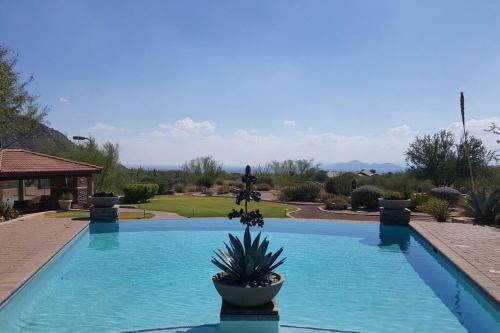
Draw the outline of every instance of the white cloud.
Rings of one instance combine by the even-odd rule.
[[[280,132],[267,133],[253,129],[238,129],[226,134],[216,132],[214,124],[208,121],[196,122],[189,117],[170,124],[162,125],[156,130],[145,135],[119,139],[124,163],[137,165],[180,164],[194,157],[210,155],[227,165],[264,164],[272,160],[307,158],[314,158],[316,162],[330,163],[357,159],[368,162],[390,162],[404,165],[404,153],[417,134],[432,133],[436,131],[418,131],[405,124],[389,128],[380,128],[379,134],[369,134],[359,133],[348,135],[332,132],[316,132],[312,131],[281,134]],[[470,120],[467,124],[469,130],[483,139],[490,149],[498,148],[496,137],[483,131],[492,122],[500,123],[498,116],[476,120]],[[461,123],[451,123],[447,128],[460,134]]]
[[[186,118],[178,120],[172,124],[160,124],[159,127],[164,135],[169,135],[176,137],[177,136],[182,136],[199,135],[203,136],[210,135],[215,133],[215,124],[208,121],[195,122],[194,120],[187,116]]]
[[[494,150],[499,148],[496,141],[498,137],[490,133],[486,132],[485,129],[488,129],[491,123],[500,124],[500,117],[495,116],[487,118],[479,119],[471,119],[466,121],[466,130],[471,134],[481,139],[489,149]],[[462,122],[454,122],[449,125],[447,129],[454,133],[457,139],[463,134]]]
[[[113,132],[123,132],[125,129],[102,123],[98,122],[100,123],[98,123],[90,128],[90,130],[98,131]]]
[[[69,104],[70,101],[66,98],[64,97],[59,97],[59,101],[62,103]]]
[[[484,129],[486,129],[493,123],[499,124],[500,122],[500,117],[492,117],[480,119],[474,119],[466,120],[466,129],[471,132],[484,132]],[[462,126],[462,122],[453,122],[453,123],[449,125],[448,129],[454,132],[459,132],[463,131]]]
[[[398,126],[390,128],[389,128],[388,132],[391,136],[392,135],[399,137],[410,136],[414,136],[419,133],[418,132],[418,131],[411,130],[411,128],[407,125],[400,125],[402,126]]]
[[[292,120],[287,120],[283,122],[283,126],[290,128],[292,128],[296,127],[296,122]]]

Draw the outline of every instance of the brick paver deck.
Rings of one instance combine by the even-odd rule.
[[[470,224],[454,223],[442,223],[426,221],[412,221],[411,226],[428,241],[440,252],[449,259],[456,265],[470,278],[475,281],[498,306],[500,306],[500,229],[491,227]]]
[[[34,215],[20,220],[10,222],[0,223],[0,304],[4,301],[14,292],[41,267],[48,261],[66,244],[86,226],[89,222],[56,218],[52,219],[42,218],[38,215]]]

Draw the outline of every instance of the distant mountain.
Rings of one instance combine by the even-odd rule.
[[[26,131],[20,132],[8,132],[3,135],[2,140],[2,148],[20,148],[33,151],[43,152],[45,145],[52,145],[55,147],[64,147],[73,144],[64,134],[44,124],[39,124],[27,132]]]
[[[352,160],[354,161],[336,163],[326,164],[322,164],[321,168],[328,171],[352,171],[369,170],[374,169],[378,173],[397,172],[401,172],[406,169],[402,166],[391,163],[366,163],[356,160]]]

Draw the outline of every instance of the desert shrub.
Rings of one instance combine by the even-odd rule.
[[[197,185],[203,188],[211,188],[214,184],[214,183],[211,177],[206,176],[202,176],[198,178],[196,182]]]
[[[230,187],[226,184],[224,184],[220,186],[217,189],[216,193],[219,195],[221,195],[228,194],[230,190]]]
[[[173,188],[176,193],[184,193],[186,190],[186,188],[184,184],[180,183],[175,183],[177,184],[174,184]]]
[[[427,194],[423,193],[413,193],[410,198],[410,209],[413,211],[418,211],[418,212],[422,211],[422,206],[428,201],[430,197]]]
[[[422,207],[422,211],[431,215],[439,222],[445,222],[449,215],[450,211],[450,204],[445,200],[440,199],[433,197],[428,200],[425,204],[420,207]]]
[[[224,179],[226,180],[233,181],[237,181],[241,178],[241,174],[237,172],[232,172],[234,173],[227,173],[224,175]]]
[[[219,178],[218,177],[215,181],[215,184],[221,186],[219,185],[223,185],[224,181],[223,179]]]
[[[171,189],[167,189],[169,190],[164,191],[164,194],[167,195],[175,195],[176,191],[175,193],[175,190]]]
[[[199,192],[203,189],[201,187],[197,185],[194,185],[190,184],[192,185],[187,185],[186,190],[186,192]]]
[[[206,188],[201,192],[207,196],[213,196],[214,192],[213,190]]]
[[[344,196],[334,195],[331,199],[326,202],[325,203],[325,209],[332,210],[343,210],[348,208],[349,204],[348,198]]]
[[[313,202],[319,197],[321,186],[313,182],[303,182],[305,183],[284,187],[281,191],[280,196],[280,200],[284,201],[301,202]]]
[[[259,191],[267,191],[271,190],[272,186],[267,183],[261,183],[256,185],[256,189]]]
[[[257,178],[257,185],[262,184],[264,183],[269,185],[271,188],[274,187],[275,183],[273,177],[269,175],[262,175]]]
[[[0,220],[2,219],[5,221],[16,218],[19,216],[19,212],[10,205],[2,202],[0,202]]]
[[[405,200],[406,198],[404,194],[400,192],[393,191],[383,192],[383,198],[387,200]]]
[[[458,202],[461,196],[461,193],[457,190],[453,188],[449,187],[437,187],[435,188],[434,188],[430,191],[431,195],[435,197],[436,198],[447,201],[451,206],[455,206]]]
[[[407,192],[425,192],[430,190],[433,186],[432,181],[428,180],[420,180],[415,177],[411,172],[397,172],[395,173],[390,173],[379,175],[375,175],[371,177],[361,177],[357,178],[357,182],[359,186],[366,185],[370,185],[378,187],[382,189],[390,191]]]
[[[241,189],[237,187],[230,187],[229,192],[233,194],[237,194],[240,193]]]
[[[357,209],[363,206],[366,209],[375,209],[379,207],[378,199],[382,196],[381,190],[373,186],[366,185],[358,188],[351,193],[351,205],[353,209]]]
[[[475,184],[477,188],[485,189],[488,193],[496,190],[500,190],[500,165],[494,166],[488,168],[485,172],[481,174],[475,175]],[[467,190],[466,192],[472,191],[471,185],[470,178],[466,177],[468,178],[464,178],[457,180],[454,184],[455,189],[461,187]]]
[[[171,188],[168,183],[167,183],[161,182],[163,183],[157,183],[158,185],[158,190],[157,194],[159,195],[163,195],[167,194],[167,193]]]
[[[331,193],[326,192],[323,186],[320,190],[319,196],[319,200],[324,203],[325,203],[331,200],[335,195]]]
[[[348,174],[341,174],[341,175],[330,178],[325,182],[325,190],[330,193],[337,195],[343,195],[347,196],[351,193],[353,185],[353,178]]]
[[[246,184],[244,184],[240,181],[236,182],[234,182],[232,186],[241,190],[244,189],[245,185]]]
[[[158,184],[131,184],[126,186],[123,190],[125,196],[125,200],[127,203],[131,203],[146,202],[157,194],[159,188]]]
[[[485,224],[494,224],[497,216],[500,214],[500,191],[497,190],[490,193],[486,192],[483,188],[481,191],[473,192],[468,193],[466,197],[465,202],[463,205],[466,215],[474,217],[476,223]]]

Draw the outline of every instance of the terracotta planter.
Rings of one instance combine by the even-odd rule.
[[[119,199],[119,197],[91,197],[91,203],[96,207],[112,207],[118,203]]]
[[[60,210],[64,210],[67,211],[71,209],[71,205],[73,201],[74,200],[58,200],[58,205],[59,203]]]
[[[410,200],[391,200],[379,198],[379,206],[384,208],[388,210],[404,210],[404,209],[409,207],[410,205]]]
[[[278,281],[267,286],[261,287],[244,287],[229,285],[219,281],[218,277],[219,273],[212,278],[215,287],[219,294],[225,302],[238,306],[247,307],[259,306],[271,302],[278,293],[282,286],[285,279],[278,273],[271,273],[278,278]]]

